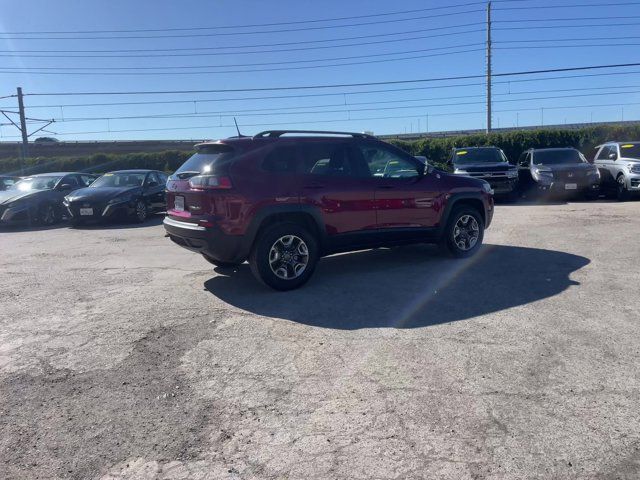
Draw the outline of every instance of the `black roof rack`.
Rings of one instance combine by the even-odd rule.
[[[255,135],[253,138],[263,138],[267,137],[272,138],[278,138],[285,134],[293,133],[294,134],[306,134],[329,135],[336,135],[351,136],[355,138],[375,138],[369,134],[361,133],[332,131],[299,130],[266,130]]]

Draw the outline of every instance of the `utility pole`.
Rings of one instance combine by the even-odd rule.
[[[23,99],[22,88],[17,86],[17,92],[19,112],[20,124],[20,128],[22,137],[21,160],[21,174],[24,174],[24,164],[25,160],[28,156],[28,135],[27,131],[25,113]]]
[[[21,87],[17,87],[18,111],[19,112],[0,110],[0,114],[4,116],[15,128],[21,132],[22,143],[20,151],[21,167],[20,165],[21,174],[24,174],[24,166],[25,160],[28,156],[28,138],[38,132],[43,131],[56,134],[44,129],[55,121],[54,119],[48,120],[33,118],[27,118],[25,112],[22,89]],[[30,133],[28,133],[26,122],[28,119],[34,123],[40,122],[45,124],[44,125]],[[19,124],[15,121],[8,115],[19,115]]]
[[[492,127],[492,49],[491,26],[491,1],[489,1],[487,5],[487,55],[486,53],[487,66],[487,133],[491,133]]]

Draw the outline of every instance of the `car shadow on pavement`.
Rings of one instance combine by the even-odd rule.
[[[320,261],[314,275],[307,285],[298,290],[287,292],[274,292],[260,285],[252,276],[248,265],[244,264],[233,270],[217,270],[219,274],[205,282],[205,288],[226,303],[255,314],[285,319],[317,327],[349,330],[365,328],[418,328],[467,319],[527,304],[557,295],[576,283],[569,276],[591,262],[587,258],[557,251],[509,246],[487,245],[473,258],[462,260],[443,258],[434,247],[418,245],[391,249],[379,249],[327,257]]]

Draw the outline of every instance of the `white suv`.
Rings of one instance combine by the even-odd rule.
[[[615,142],[613,143],[607,143],[599,146],[594,162],[601,174],[601,183],[603,188],[610,191],[615,189],[617,197],[621,202],[629,199],[632,193],[636,193],[640,192],[640,142]]]

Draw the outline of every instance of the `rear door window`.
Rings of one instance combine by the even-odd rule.
[[[274,173],[294,173],[297,169],[297,148],[292,145],[283,145],[275,147],[265,158],[263,164],[264,170]]]
[[[323,142],[299,145],[299,152],[301,160],[301,166],[304,174],[340,177],[345,177],[356,176],[356,171],[354,167],[352,158],[349,154],[349,146],[344,143]]]
[[[196,175],[205,174],[209,174],[213,175],[226,174],[230,165],[235,157],[235,153],[233,148],[224,144],[213,144],[199,147],[198,151],[185,162],[181,167],[177,169],[174,175],[181,179],[186,179]]]

